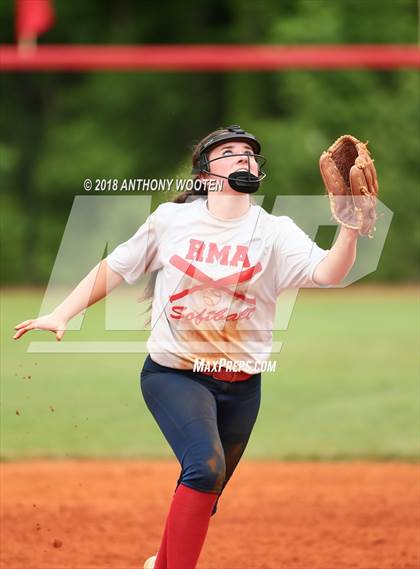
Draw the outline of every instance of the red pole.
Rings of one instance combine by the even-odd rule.
[[[288,69],[377,69],[420,68],[420,49],[415,45],[317,45],[307,46],[251,45],[158,45],[136,46],[51,45],[40,46],[29,53],[21,52],[13,45],[0,45],[0,71],[25,71],[29,70],[44,71],[80,71],[103,70],[126,71],[130,70],[183,71],[229,71],[238,70],[261,71]]]
[[[49,29],[52,25],[54,21],[54,13],[51,0],[16,0],[16,35],[18,41],[36,41],[37,37]]]

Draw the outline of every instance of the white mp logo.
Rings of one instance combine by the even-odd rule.
[[[104,256],[106,252],[110,253],[116,246],[130,238],[146,220],[151,212],[151,196],[93,195],[75,197],[40,309],[40,315],[49,313],[70,293],[77,284]],[[337,236],[339,228],[332,218],[324,195],[299,196],[277,196],[271,214],[278,216],[288,216],[314,241],[320,226],[336,226],[337,230],[333,242]],[[140,288],[149,277],[140,278],[137,286],[122,285],[105,299],[105,330],[110,331],[148,331],[144,315],[147,303],[142,304],[138,302]],[[378,221],[373,239],[359,238],[357,256],[354,266],[343,282],[333,288],[343,288],[375,271],[378,265],[393,216],[393,212],[377,199]],[[29,352],[116,353],[147,353],[145,341],[133,342],[98,341],[64,342],[30,342],[28,349]],[[286,289],[278,297],[274,330],[286,330],[288,326],[297,295],[298,289]],[[209,309],[220,301],[220,288],[215,295],[210,286],[204,300]],[[84,318],[84,311],[69,322],[67,330],[81,330]],[[222,251],[209,251],[204,251],[206,260],[209,256],[224,259]],[[273,352],[280,352],[281,342],[273,343]],[[259,195],[254,198],[261,205],[265,196]],[[225,254],[227,263],[232,262],[229,251]]]

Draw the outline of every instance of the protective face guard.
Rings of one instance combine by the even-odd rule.
[[[227,179],[230,186],[235,190],[242,193],[253,193],[257,191],[260,183],[266,176],[262,169],[266,162],[266,158],[259,154],[261,146],[255,136],[242,130],[239,125],[233,125],[226,128],[227,132],[215,136],[209,140],[201,147],[198,159],[192,170],[192,174],[197,174],[204,173],[214,175],[221,178]],[[210,172],[210,163],[217,160],[226,159],[226,156],[219,157],[209,161],[208,158],[208,151],[224,142],[231,141],[237,142],[242,141],[248,143],[254,151],[253,157],[256,159],[259,169],[257,177],[251,173],[250,161],[251,153],[235,154],[231,154],[229,158],[233,156],[247,156],[248,160],[248,171],[238,171],[231,173],[228,177],[214,174]]]
[[[246,156],[248,160],[248,166],[247,171],[243,170],[232,172],[228,177],[217,175],[219,177],[227,179],[231,188],[241,193],[254,193],[258,190],[260,182],[266,177],[266,173],[262,171],[262,167],[266,164],[266,158],[260,155],[245,153],[239,154],[231,154],[228,156],[224,156],[213,159],[207,162],[209,166],[209,171],[203,171],[206,173],[211,174],[210,169],[210,164],[218,160],[234,157]],[[253,175],[251,172],[250,158],[252,157],[255,159],[258,165],[258,176]]]

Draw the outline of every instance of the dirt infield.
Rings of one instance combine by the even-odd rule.
[[[419,567],[419,473],[417,465],[388,463],[277,463],[243,461],[220,501],[218,513],[212,518],[209,533],[199,564],[199,569],[406,569]],[[2,518],[1,522],[2,546],[1,569],[142,569],[144,559],[156,552],[166,513],[179,472],[177,464],[172,462],[108,461],[47,461],[35,462],[3,463],[1,469]]]

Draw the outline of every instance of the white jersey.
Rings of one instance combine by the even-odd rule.
[[[241,217],[229,220],[217,218],[208,209],[206,200],[200,198],[188,203],[180,204],[170,202],[160,205],[130,239],[116,248],[107,258],[110,268],[121,275],[130,285],[145,274],[157,271],[152,307],[151,332],[147,346],[153,360],[164,366],[183,369],[192,369],[196,358],[214,364],[223,359],[231,362],[248,361],[256,367],[269,358],[271,352],[276,300],[282,291],[289,288],[314,287],[313,274],[317,265],[329,253],[315,244],[288,216],[273,216],[257,205],[251,205],[247,213]]]

